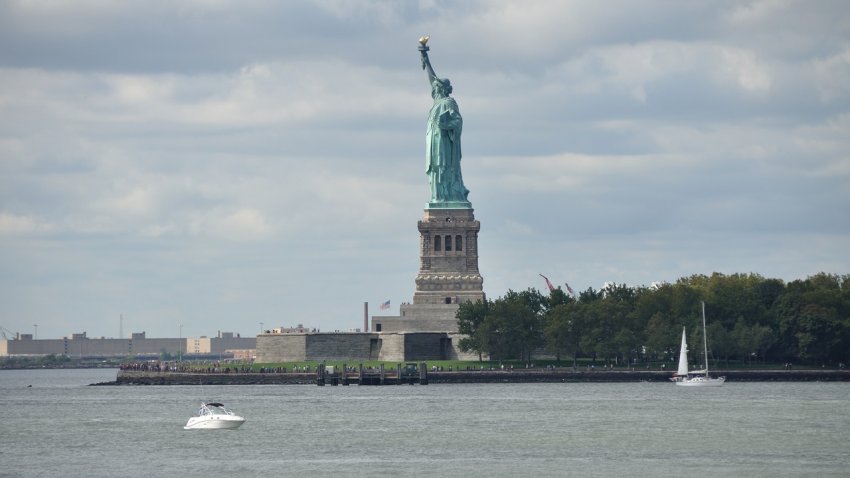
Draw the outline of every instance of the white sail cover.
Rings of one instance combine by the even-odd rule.
[[[688,369],[687,346],[686,341],[685,328],[683,328],[682,338],[681,345],[679,361],[677,375],[684,376],[688,375]]]

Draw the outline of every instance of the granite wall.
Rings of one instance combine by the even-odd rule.
[[[376,360],[392,362],[403,362],[427,360],[478,360],[478,354],[468,354],[460,351],[457,345],[462,335],[437,332],[388,332],[386,333],[314,333],[292,334],[262,334],[257,337],[257,363],[270,363],[333,360]]]

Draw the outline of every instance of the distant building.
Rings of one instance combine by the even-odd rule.
[[[306,328],[301,324],[299,324],[295,327],[279,327],[271,329],[271,333],[276,334],[289,334],[296,333],[301,334],[314,332],[318,332],[318,330],[314,328],[310,329]]]
[[[0,357],[62,355],[74,358],[105,357],[158,356],[162,353],[167,353],[173,356],[198,355],[208,355],[212,358],[226,354],[233,350],[241,350],[241,355],[252,356],[256,347],[256,337],[242,337],[231,332],[219,332],[217,337],[181,338],[146,338],[145,332],[132,332],[129,339],[101,338],[88,338],[85,331],[60,339],[45,339],[33,340],[32,334],[17,334],[16,338],[11,340],[0,340]]]
[[[211,339],[205,336],[198,338],[187,338],[187,353],[192,354],[209,354],[211,350]]]

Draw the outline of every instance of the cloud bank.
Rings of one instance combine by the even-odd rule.
[[[579,290],[609,282],[643,285],[697,273],[754,272],[791,281],[818,272],[848,273],[850,258],[850,8],[842,1],[646,2],[616,6],[586,1],[353,2],[181,1],[152,5],[148,2],[20,0],[0,5],[0,326],[52,339],[84,330],[91,336],[117,337],[122,314],[125,331],[145,331],[151,336],[196,336],[231,330],[250,336],[264,326],[299,324],[331,331],[361,327],[362,302],[410,301],[418,268],[418,221],[427,198],[424,153],[425,120],[432,99],[415,47],[420,34],[431,34],[431,57],[438,75],[451,78],[464,120],[464,177],[481,226],[480,265],[490,297],[539,284],[539,272]]]

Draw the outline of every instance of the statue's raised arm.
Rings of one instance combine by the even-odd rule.
[[[427,70],[426,71],[428,75],[429,83],[430,85],[437,77],[430,63],[428,55],[429,47],[426,45],[430,37],[426,35],[419,38],[419,49],[421,56],[421,62],[423,70]]]
[[[429,113],[426,135],[426,148],[425,169],[429,177],[430,195],[429,208],[471,208],[471,204],[467,199],[469,192],[464,185],[461,172],[461,137],[463,121],[456,101],[450,96],[453,89],[449,79],[437,77],[430,63],[427,44],[429,37],[424,35],[419,41],[422,67],[427,72],[432,96],[434,102]]]

